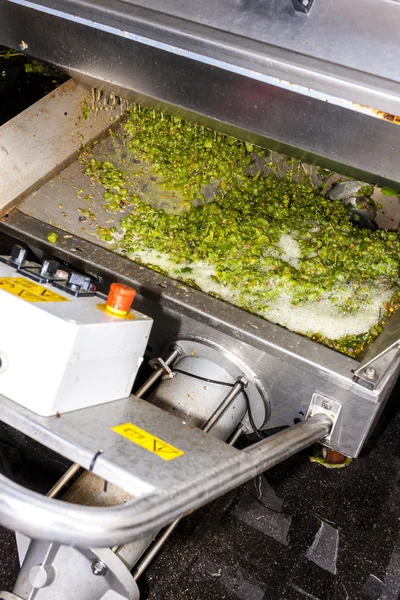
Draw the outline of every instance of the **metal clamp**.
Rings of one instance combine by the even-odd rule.
[[[319,414],[323,414],[330,418],[332,423],[332,426],[328,435],[322,440],[324,444],[334,448],[338,447],[340,423],[342,407],[340,403],[319,393],[314,393],[308,409],[306,418],[314,417]]]
[[[167,380],[171,379],[175,377],[176,373],[172,371],[166,362],[160,357],[159,357],[149,361],[149,365],[155,370],[161,366],[164,370],[166,372],[162,375],[161,379],[163,380]]]
[[[354,373],[353,379],[358,383],[364,387],[372,390],[376,389],[379,384],[382,380],[395,360],[400,356],[400,339],[376,356],[366,362],[362,363],[358,369]]]
[[[160,379],[164,380],[168,380],[173,379],[176,375],[176,373],[172,371],[168,364],[160,357],[155,358],[149,361],[149,364],[153,370],[157,370],[159,367],[163,368],[165,372]]]

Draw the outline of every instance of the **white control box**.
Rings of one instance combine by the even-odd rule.
[[[99,296],[75,297],[49,284],[38,283],[6,264],[0,262],[0,393],[37,414],[45,416],[60,414],[126,397],[131,393],[132,387],[146,348],[152,325],[152,319],[133,310],[124,317],[114,316],[105,311],[105,300]]]

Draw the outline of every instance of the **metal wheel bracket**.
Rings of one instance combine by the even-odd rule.
[[[332,427],[329,433],[321,442],[324,446],[335,448],[339,445],[340,422],[341,418],[342,404],[328,397],[316,392],[313,395],[306,415],[306,419],[314,416],[318,414],[324,414],[332,420]]]

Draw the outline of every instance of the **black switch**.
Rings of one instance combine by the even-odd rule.
[[[11,252],[11,262],[21,267],[25,261],[27,254],[27,249],[19,245],[14,245]]]
[[[40,272],[41,277],[51,277],[55,276],[57,271],[59,267],[59,263],[57,261],[51,260],[45,260],[42,264]]]
[[[92,287],[91,284],[91,280],[89,276],[80,275],[80,274],[72,272],[69,277],[67,284],[68,287],[73,290],[91,291]]]

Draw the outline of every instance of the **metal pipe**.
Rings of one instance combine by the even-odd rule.
[[[227,395],[217,408],[207,420],[201,428],[205,432],[209,432],[222,417],[226,411],[232,403],[243,390],[245,384],[242,380],[245,378],[240,378],[233,386]]]
[[[121,546],[114,547],[113,551],[117,553],[126,565],[127,554],[129,555],[131,569],[136,565],[136,568],[132,575],[136,581],[144,572],[165,543],[181,520],[179,517],[163,532],[160,537],[155,540],[153,535],[151,538],[140,540]],[[247,429],[242,423],[239,423],[232,433],[227,444],[233,446],[239,438]],[[237,395],[229,394],[230,404],[234,401]],[[215,412],[214,415],[222,405],[226,406],[226,397]],[[223,412],[220,413],[218,418],[222,418]],[[206,422],[202,429],[205,430]],[[214,425],[219,421],[216,419]]]
[[[329,432],[332,426],[332,420],[326,415],[320,413],[292,427],[286,429],[246,448],[243,452],[250,460],[251,464],[257,469],[257,475],[283,461],[297,453],[311,444],[324,438]]]
[[[241,423],[240,422],[231,434],[227,441],[227,444],[233,446],[241,436],[241,435],[246,433],[247,431],[247,427]]]
[[[146,551],[140,559],[140,560],[132,574],[132,575],[136,582],[147,569],[156,556],[182,519],[183,518],[178,518],[165,529],[161,535]],[[246,428],[240,422],[233,432],[228,443],[228,444],[233,446],[235,443],[243,433]],[[237,393],[232,399],[232,401],[237,397]],[[205,430],[205,426],[201,429]],[[226,399],[222,402],[225,403]],[[242,385],[239,391],[242,389]],[[221,417],[223,413],[219,416]]]
[[[165,529],[160,536],[146,551],[141,558],[135,569],[132,573],[132,577],[136,582],[146,570],[169,538],[180,522],[181,522],[182,518],[178,518]]]
[[[268,438],[243,451],[236,451],[230,458],[215,466],[212,477],[201,479],[195,486],[192,479],[188,478],[169,492],[150,493],[137,499],[115,507],[90,507],[67,504],[41,495],[25,488],[11,481],[4,476],[0,475],[0,524],[9,529],[19,531],[28,537],[83,547],[102,547],[121,544],[150,535],[169,524],[173,520],[188,513],[249,480],[315,442],[320,441],[329,434],[333,421],[326,415],[321,413]]]
[[[58,495],[61,490],[73,477],[77,473],[81,467],[77,464],[72,464],[71,466],[64,474],[59,480],[50,490],[47,494],[48,498],[53,498]]]

